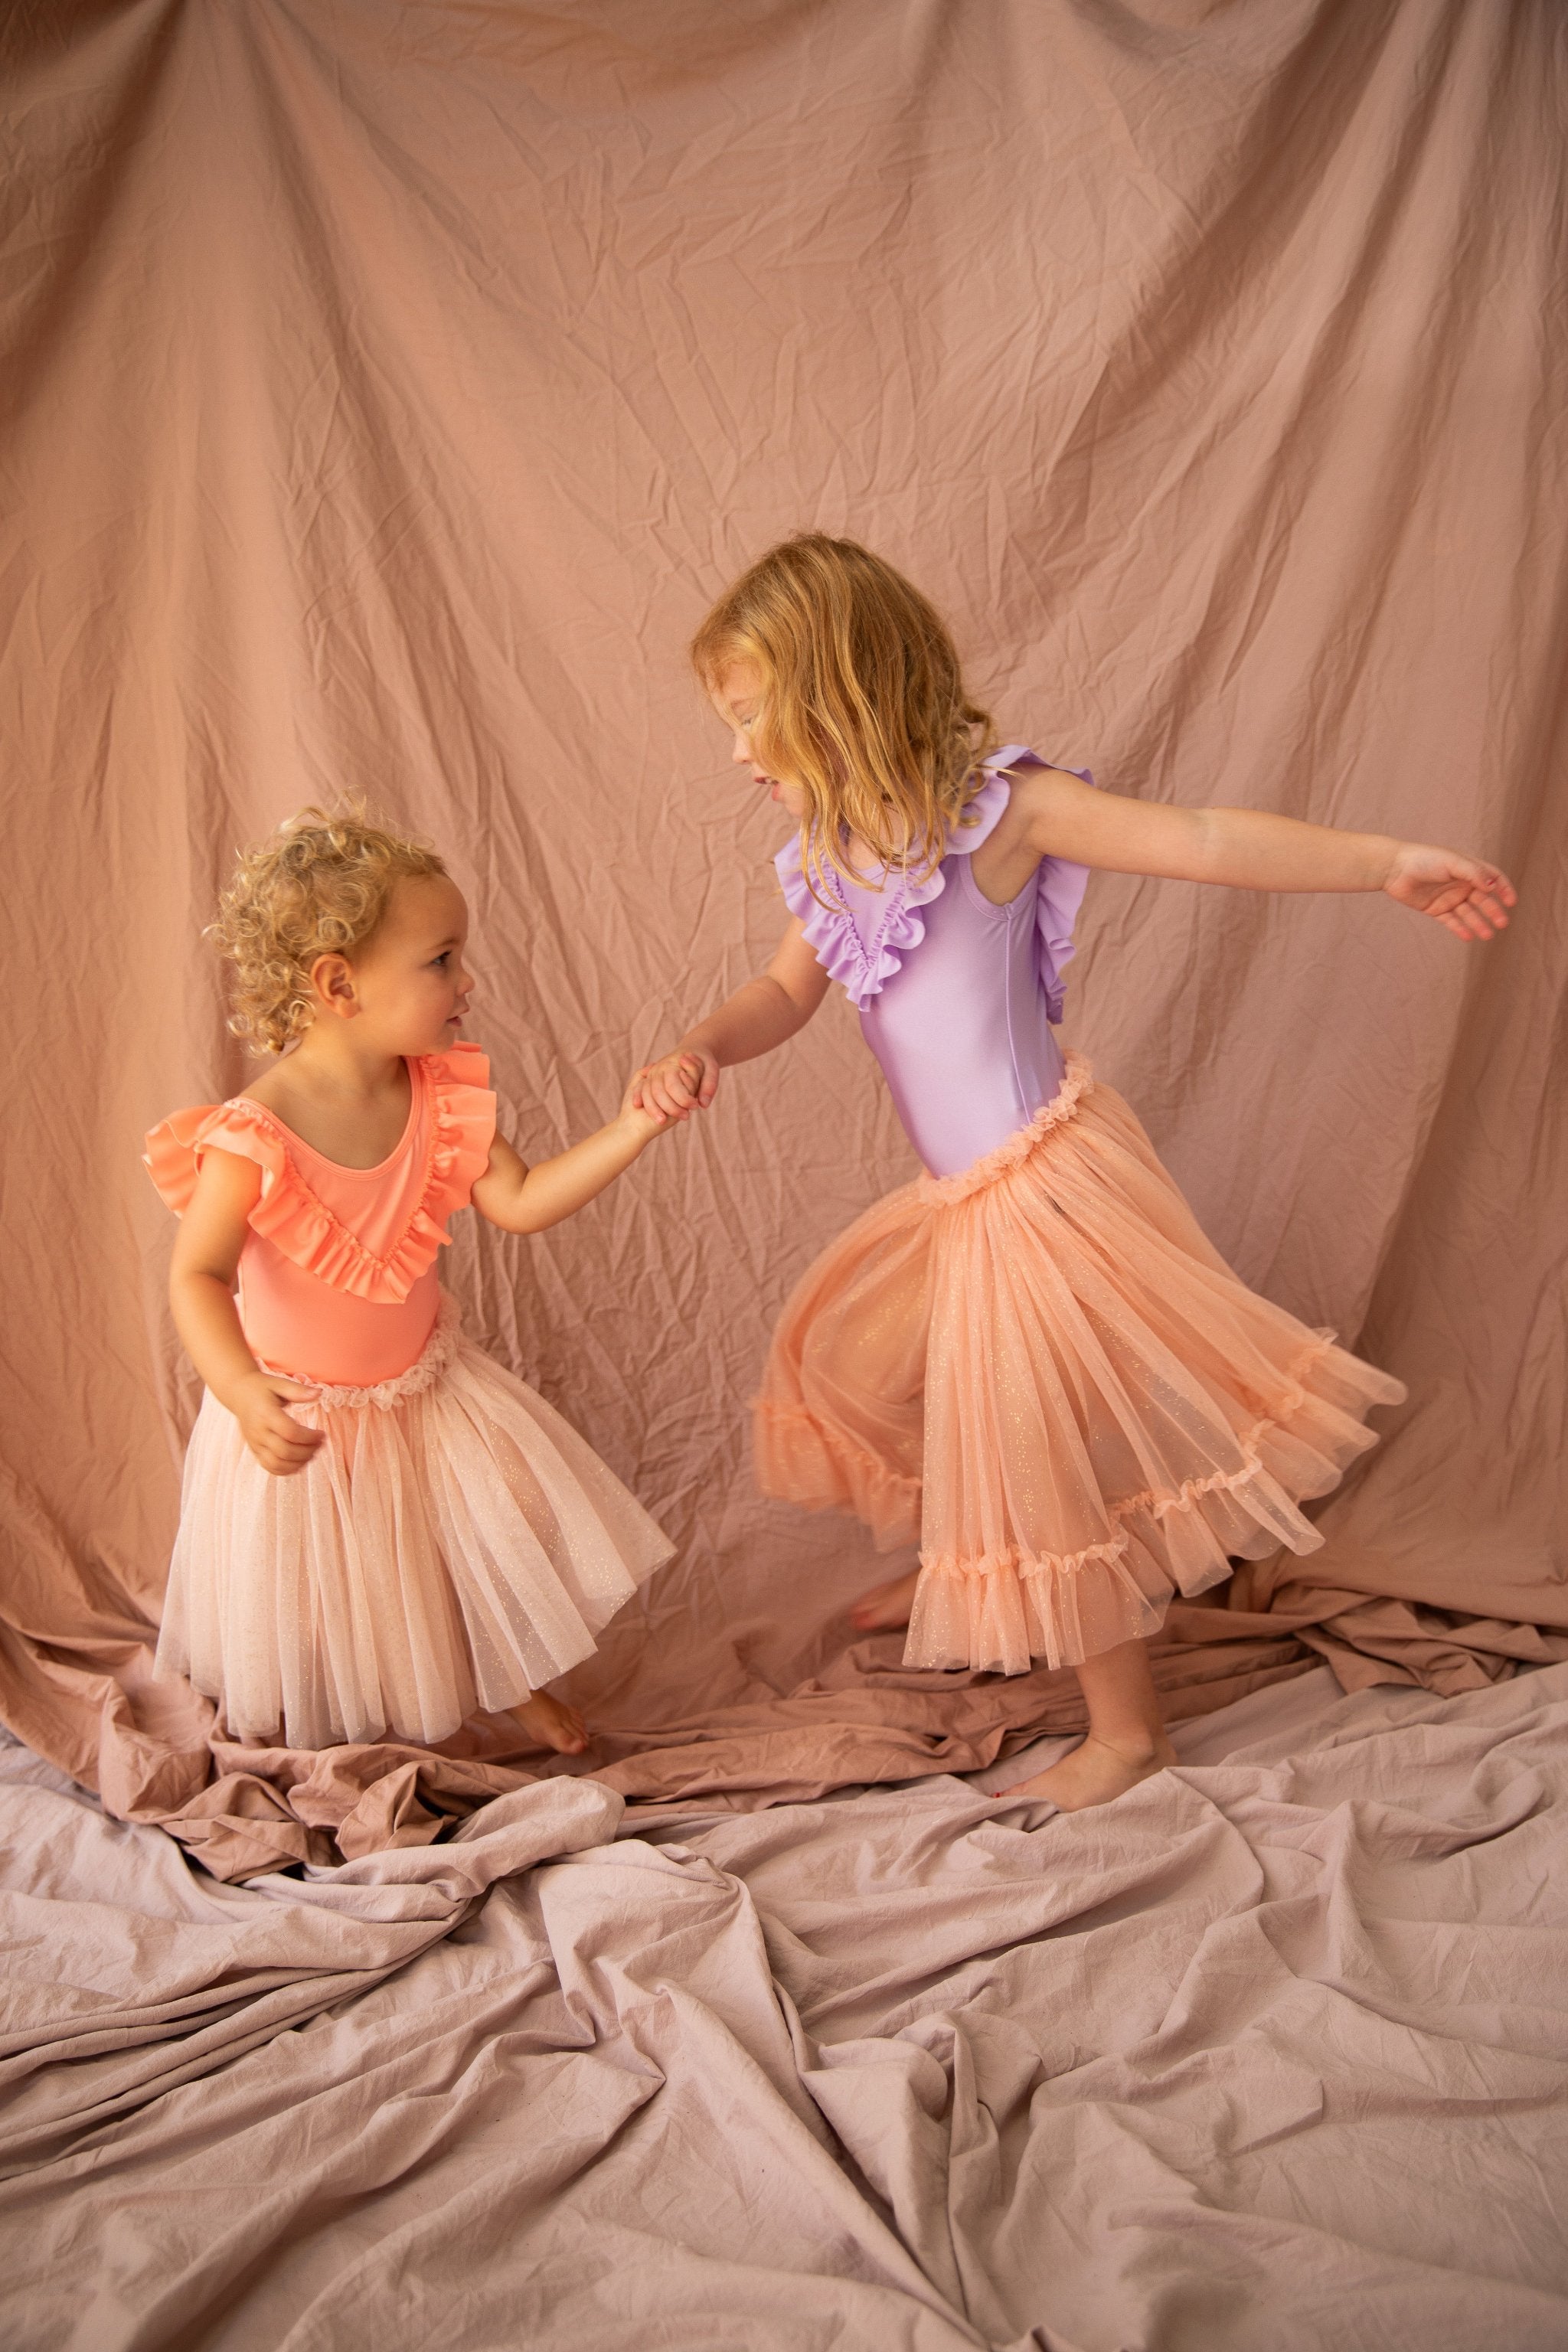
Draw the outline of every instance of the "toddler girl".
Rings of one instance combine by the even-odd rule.
[[[1235,809],[1192,810],[1122,800],[1018,743],[996,748],[988,715],[967,698],[949,633],[929,604],[891,568],[854,543],[808,534],[772,551],[717,604],[694,640],[695,667],[734,738],[734,756],[799,824],[776,863],[791,918],[773,963],[635,1079],[631,1099],[676,1118],[712,1101],[721,1068],[771,1050],[802,1028],[836,980],[851,998],[926,1173],[865,1213],[806,1273],[784,1310],[756,1406],[755,1454],[765,1492],[858,1513],[886,1548],[919,1535],[920,1570],[871,1592],[854,1613],[862,1629],[908,1622],[909,1664],[1020,1673],[1035,1659],[1076,1667],[1090,1725],[1080,1748],[1018,1788],[1071,1809],[1109,1800],[1170,1760],[1144,1646],[1175,1590],[1190,1595],[1226,1578],[1231,1560],[1321,1542],[1298,1504],[1327,1492],[1373,1437],[1363,1423],[1370,1406],[1401,1400],[1403,1386],[1247,1290],[1210,1247],[1127,1106],[1053,1034],[1087,870],[1097,867],[1275,890],[1381,890],[1467,940],[1490,938],[1516,896],[1498,866],[1446,850]]]
[[[485,1055],[456,1035],[470,998],[465,902],[436,854],[358,818],[308,811],[241,860],[214,932],[237,977],[234,1030],[284,1057],[243,1095],[177,1113],[149,1135],[146,1165],[182,1222],[170,1281],[174,1321],[206,1390],[186,1456],[183,1505],[156,1662],[218,1701],[230,1736],[308,1748],[390,1736],[429,1744],[451,1734],[474,1709],[511,1710],[538,1744],[574,1754],[588,1744],[582,1717],[540,1687],[593,1652],[596,1633],[672,1550],[658,1528],[559,1413],[462,1337],[435,1270],[450,1213],[470,1202],[503,1231],[536,1233],[584,1206],[635,1160],[668,1118],[629,1102],[598,1134],[530,1169],[498,1134]]]

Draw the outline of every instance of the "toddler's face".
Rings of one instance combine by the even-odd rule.
[[[362,1041],[392,1054],[414,1056],[444,1051],[455,1042],[474,983],[463,962],[468,933],[467,908],[459,890],[445,877],[399,881],[380,929],[350,966],[357,1019],[366,1024]]]
[[[798,820],[806,813],[807,796],[800,784],[774,777],[767,772],[754,750],[752,738],[763,710],[764,679],[758,666],[743,658],[729,664],[715,681],[710,697],[720,716],[733,734],[732,759],[736,764],[749,768],[755,783],[768,787],[770,797]]]

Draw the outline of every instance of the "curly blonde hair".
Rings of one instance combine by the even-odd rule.
[[[930,602],[890,565],[853,541],[808,532],[780,543],[762,557],[712,607],[691,643],[693,665],[710,692],[736,658],[753,660],[764,677],[763,702],[752,736],[762,760],[779,776],[802,785],[808,800],[801,829],[803,868],[816,896],[827,866],[853,877],[847,846],[851,835],[866,845],[877,864],[928,874],[944,855],[949,831],[982,783],[978,767],[995,742],[990,714],[968,698],[952,635]]]
[[[350,956],[371,941],[385,914],[398,881],[447,876],[442,858],[423,844],[378,825],[358,808],[330,814],[310,806],[285,822],[268,840],[245,850],[206,935],[234,969],[234,1003],[228,1028],[261,1051],[278,1055],[310,1024],[314,1010],[309,972],[317,958],[329,952]]]

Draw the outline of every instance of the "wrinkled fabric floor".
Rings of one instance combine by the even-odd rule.
[[[20,1747],[5,1749],[6,1992],[0,2220],[6,2341],[20,2352],[221,2347],[227,2352],[731,2347],[743,2352],[1035,2346],[1042,2352],[1554,2352],[1567,2340],[1568,1666],[1454,1698],[1385,1687],[1339,1696],[1326,1669],[1178,1729],[1182,1763],[1110,1809],[1067,1818],[947,1777],[738,1815],[677,1806],[629,1808],[600,1783],[555,1780],[497,1799],[439,1844],[378,1853],[314,1876],[224,1885],[192,1868],[163,1832],[114,1822]]]

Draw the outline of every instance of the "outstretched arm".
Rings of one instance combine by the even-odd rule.
[[[598,1195],[637,1158],[651,1139],[672,1124],[667,1117],[635,1105],[629,1089],[616,1119],[559,1155],[529,1167],[512,1147],[499,1136],[493,1140],[488,1167],[472,1190],[473,1203],[489,1221],[506,1232],[535,1234],[564,1220]]]
[[[692,1108],[711,1104],[722,1067],[766,1054],[795,1034],[819,1008],[828,987],[828,976],[806,941],[800,919],[793,917],[765,974],[743,984],[721,1007],[686,1034],[676,1049],[635,1074],[629,1098],[672,1119],[687,1118]]]
[[[1008,809],[991,839],[976,854],[976,882],[999,903],[1017,894],[1041,856],[1052,855],[1095,867],[1273,891],[1384,891],[1398,902],[1438,919],[1458,938],[1486,940],[1506,926],[1517,894],[1500,867],[1458,852],[1379,835],[1342,831],[1266,812],[1223,807],[1190,809],[1138,802],[1095,790],[1062,771],[1030,769],[1016,776]]]

